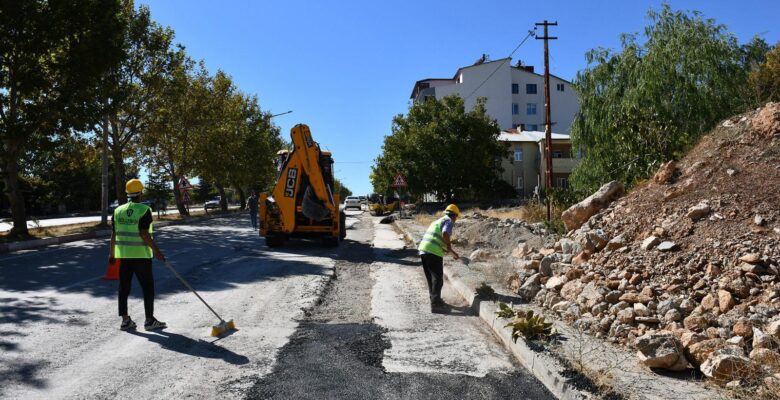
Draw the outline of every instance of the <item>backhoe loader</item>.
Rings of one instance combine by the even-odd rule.
[[[346,236],[345,215],[339,208],[340,200],[338,194],[334,193],[333,161],[331,153],[321,150],[319,144],[313,140],[308,125],[298,124],[291,129],[292,149],[286,152],[280,151],[279,170],[276,182],[270,194],[265,192],[259,195],[260,235],[265,237],[267,247],[281,247],[289,237],[321,238],[326,246],[337,246],[340,240]]]

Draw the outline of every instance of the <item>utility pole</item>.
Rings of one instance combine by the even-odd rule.
[[[545,107],[545,144],[544,148],[545,166],[545,181],[546,187],[545,194],[545,198],[547,206],[547,220],[551,221],[551,203],[548,191],[553,187],[551,149],[552,142],[551,135],[551,114],[550,110],[551,106],[550,100],[549,67],[549,59],[548,40],[554,40],[558,37],[548,37],[548,26],[558,26],[557,22],[551,22],[545,21],[534,25],[544,27],[544,37],[536,37],[537,40],[544,40],[544,85]]]
[[[101,225],[106,226],[108,219],[108,185],[109,166],[108,157],[108,121],[105,117],[101,127]]]

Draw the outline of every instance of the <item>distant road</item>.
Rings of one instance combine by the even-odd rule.
[[[90,216],[69,217],[53,218],[40,219],[36,221],[28,220],[27,223],[28,228],[43,228],[67,225],[81,224],[85,223],[100,222],[102,216],[96,215],[98,216]],[[10,231],[13,225],[10,220],[6,222],[0,222],[0,232],[5,232]],[[167,215],[178,215],[179,213],[177,209],[167,209]],[[191,210],[202,210],[203,206],[190,207]],[[231,206],[230,209],[235,209],[239,206]]]
[[[42,228],[86,223],[99,222],[102,218],[98,214],[98,216],[67,217],[42,219],[36,221],[28,220],[27,224],[29,229],[36,228]],[[13,224],[10,222],[0,222],[0,232],[7,232],[11,230]],[[349,216],[357,215],[362,212],[353,210],[345,212]],[[166,214],[178,215],[179,213],[177,209],[169,209]],[[202,210],[203,206],[190,207],[191,210]],[[230,206],[229,209],[237,209],[239,206]],[[354,221],[350,220],[347,225],[350,226]]]

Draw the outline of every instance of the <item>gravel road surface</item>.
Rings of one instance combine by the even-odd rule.
[[[347,239],[339,249],[322,248],[315,242],[291,241],[282,249],[269,251],[245,218],[235,215],[194,224],[163,227],[155,235],[170,261],[223,317],[235,319],[238,330],[220,340],[208,336],[210,326],[219,321],[159,263],[155,262],[156,316],[170,325],[165,331],[120,332],[116,309],[116,281],[100,281],[106,267],[107,240],[82,241],[31,252],[0,255],[0,398],[128,399],[133,398],[355,398],[552,398],[548,391],[519,366],[452,290],[445,285],[445,300],[454,306],[447,314],[430,314],[425,293],[425,280],[415,251],[406,249],[398,234],[388,225],[378,224],[378,219],[359,212],[351,214]],[[137,323],[144,319],[141,292],[135,281],[129,309]]]

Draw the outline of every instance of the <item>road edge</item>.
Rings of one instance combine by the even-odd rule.
[[[475,289],[471,287],[460,278],[460,274],[450,265],[444,264],[444,273],[451,286],[465,299],[478,314],[483,323],[487,325],[501,342],[530,373],[543,384],[556,398],[564,400],[577,400],[593,398],[590,394],[580,391],[567,381],[563,374],[564,368],[553,357],[532,351],[521,338],[516,343],[512,339],[512,332],[510,328],[504,327],[506,320],[497,317],[494,313],[497,307],[495,302],[479,299]],[[408,242],[416,243],[422,238],[417,238],[401,224],[394,222],[393,224]]]
[[[102,229],[89,232],[39,239],[7,243],[0,243],[0,254],[12,253],[16,251],[27,250],[62,244],[77,241],[101,238],[110,237],[112,229]],[[155,221],[153,225],[157,228],[172,225],[178,225],[193,222],[195,218],[188,218],[186,219],[170,221]],[[221,214],[217,215],[213,215],[196,217],[198,221],[223,217],[227,214]]]

